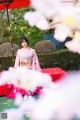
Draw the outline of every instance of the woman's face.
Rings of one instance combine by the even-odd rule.
[[[24,47],[24,48],[28,46],[27,42],[24,40],[21,42],[22,47]]]

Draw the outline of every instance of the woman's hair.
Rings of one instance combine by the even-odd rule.
[[[21,42],[26,41],[29,46],[29,42],[28,39],[24,36],[20,38],[20,43],[23,43]]]

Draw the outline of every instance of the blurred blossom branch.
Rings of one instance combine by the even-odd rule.
[[[30,83],[31,85],[28,84],[24,85],[24,80],[26,84],[28,79],[34,81],[36,87],[36,85],[38,85],[43,86],[42,93],[37,100],[33,97],[28,97],[27,99],[23,99],[23,98],[20,94],[16,94],[16,98],[14,102],[14,105],[19,106],[16,108],[8,109],[3,111],[5,114],[6,112],[8,116],[7,120],[23,120],[23,116],[26,115],[28,116],[30,120],[52,120],[50,119],[59,120],[71,120],[80,118],[80,71],[78,72],[71,72],[67,74],[67,75],[62,78],[57,82],[55,84],[51,82],[51,78],[46,74],[39,73],[35,71],[27,71],[27,69],[23,68],[18,68],[17,70],[13,69],[12,69],[9,71],[2,72],[0,78],[0,85],[10,81],[10,82],[14,84],[17,80],[18,79],[20,79],[21,83],[25,89],[29,85],[28,89],[32,90],[33,84]],[[25,73],[29,73],[25,75]],[[37,81],[38,79],[39,81],[39,82]],[[35,77],[35,81],[34,79]],[[13,81],[15,82],[12,82]]]
[[[80,34],[80,1],[76,0],[69,1],[67,0],[52,0],[54,1],[50,0],[31,0],[31,7],[35,9],[36,10],[32,12],[28,12],[24,15],[24,19],[28,21],[28,22],[32,27],[35,26],[42,30],[45,30],[54,29],[54,35],[55,39],[61,42],[64,42],[66,38],[70,36],[71,33],[74,33],[74,36],[72,36],[72,41],[68,41],[66,45],[65,46],[71,51],[75,52],[80,53],[80,46],[78,45],[78,49],[77,46],[78,43],[79,45],[80,41],[80,36],[79,38]],[[77,49],[74,48],[74,46],[76,47]],[[75,43],[76,40],[76,44]]]

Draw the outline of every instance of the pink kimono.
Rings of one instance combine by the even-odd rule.
[[[18,50],[17,53],[15,61],[15,65],[14,66],[15,68],[19,66],[25,66],[29,69],[40,71],[41,71],[41,70],[38,58],[36,53],[34,49],[30,48],[26,49],[22,48]]]
[[[34,70],[41,71],[41,70],[38,58],[34,49],[30,48],[26,49],[22,48],[23,49],[19,49],[17,52],[16,59],[15,58],[15,63],[14,67],[16,68],[16,67],[20,66],[24,67],[25,66],[29,69]],[[11,84],[10,83],[11,87],[9,87],[11,91],[8,93],[6,97],[9,98],[15,98],[16,97],[16,93],[19,93],[23,95],[24,96],[25,95],[30,96],[34,94],[35,93],[33,93],[29,91],[25,91],[25,90],[15,86]],[[40,89],[42,88],[38,87],[35,92],[37,94],[41,93],[40,92]]]

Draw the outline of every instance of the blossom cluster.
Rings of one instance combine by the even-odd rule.
[[[6,112],[8,116],[7,120],[18,120],[23,119],[23,116],[26,115],[28,116],[30,120],[52,120],[50,119],[59,120],[71,120],[76,119],[76,120],[80,118],[80,71],[78,72],[70,72],[65,76],[59,80],[59,81],[54,84],[54,82],[51,82],[51,78],[47,74],[39,73],[36,71],[27,71],[27,69],[23,68],[19,68],[15,70],[13,68],[8,71],[4,71],[1,73],[0,80],[0,85],[2,85],[6,83],[7,82],[11,82],[16,85],[15,82],[15,77],[17,81],[17,79],[20,79],[21,81],[21,83],[24,89],[27,90],[34,90],[34,86],[32,83],[28,83],[27,80],[33,80],[35,85],[39,85],[43,86],[42,93],[43,94],[40,94],[38,99],[36,99],[33,97],[29,97],[26,99],[24,99],[21,95],[20,93],[16,94],[16,98],[14,102],[15,106],[19,106],[16,108],[8,109],[2,112]],[[35,81],[38,80],[39,80],[39,82]],[[27,77],[25,75],[26,73]],[[12,74],[13,72],[13,76]],[[74,73],[74,77],[73,75]],[[13,80],[14,82],[12,82]],[[22,82],[23,80],[23,84]],[[25,84],[27,85],[24,85]]]
[[[33,27],[34,26],[38,27],[39,29],[44,30],[54,29],[54,34],[53,34],[56,40],[61,41],[59,42],[63,42],[65,41],[67,37],[71,37],[72,39],[71,41],[67,41],[65,44],[66,47],[71,51],[75,52],[80,53],[80,1],[74,2],[74,0],[68,1],[70,0],[31,0],[31,7],[35,10],[30,12],[25,13],[24,17],[25,21],[26,19],[30,25],[31,26]]]

